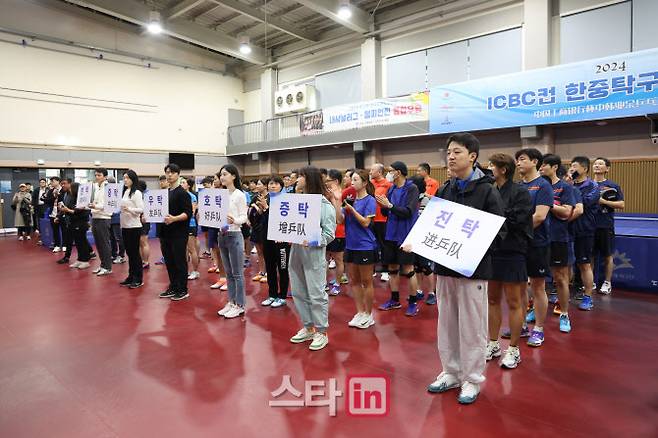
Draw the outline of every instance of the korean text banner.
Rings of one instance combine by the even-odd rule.
[[[287,242],[301,244],[305,241],[311,244],[319,242],[321,234],[320,222],[322,195],[316,194],[296,194],[283,193],[270,197],[270,202],[267,239],[274,241]]]
[[[230,192],[226,189],[208,188],[203,189],[199,192],[197,205],[199,215],[198,217],[200,225],[220,229],[227,226],[227,216],[229,211],[230,199]]]
[[[498,128],[549,124],[645,115],[658,112],[658,49],[651,49],[598,59],[465,82],[432,88],[430,94],[430,133],[435,134]]]
[[[470,277],[475,271],[504,222],[506,218],[439,198],[433,197],[428,204],[405,240],[402,246],[410,244],[413,252],[465,276]]]
[[[106,195],[105,199],[104,212],[108,214],[113,214],[119,212],[121,206],[120,204],[122,199],[123,193],[123,184],[115,183],[108,183],[105,187]]]
[[[146,222],[153,223],[163,223],[165,218],[168,214],[169,208],[168,210],[169,193],[168,189],[158,189],[156,190],[150,190],[145,193],[144,198],[144,212],[143,214]]]
[[[330,107],[323,109],[323,132],[329,132],[363,128],[363,127],[423,121],[428,120],[428,110],[429,98],[427,93],[423,92],[401,97],[380,99],[352,104]]]
[[[87,209],[91,203],[93,188],[93,183],[81,183],[78,189],[78,193],[76,203],[76,209]]]

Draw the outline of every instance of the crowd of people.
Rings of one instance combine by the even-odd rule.
[[[540,347],[545,341],[549,303],[559,317],[558,330],[567,334],[573,329],[569,313],[572,281],[580,310],[591,311],[594,307],[594,256],[604,267],[599,293],[611,294],[614,210],[625,208],[621,187],[606,177],[612,163],[604,157],[593,161],[593,179],[589,179],[590,159],[575,156],[565,168],[561,157],[531,148],[519,149],[514,156],[495,152],[485,167],[480,164],[480,143],[469,133],[452,135],[446,144],[448,179],[441,184],[430,176],[430,164],[420,163],[412,177],[405,162],[376,163],[368,169],[319,169],[310,165],[283,176],[276,175],[243,182],[235,165],[225,164],[217,174],[202,179],[203,188],[226,188],[231,196],[225,228],[199,227],[197,216],[198,195],[193,178],[183,178],[178,164],[166,165],[159,188],[169,190],[169,210],[162,224],[155,224],[164,263],[170,283],[158,296],[176,301],[189,298],[188,281],[200,280],[199,258],[212,257],[210,288],[227,291],[227,302],[217,313],[228,320],[246,314],[245,272],[251,252],[257,253],[258,265],[252,281],[267,283],[268,295],[259,305],[281,309],[291,296],[303,327],[289,339],[294,344],[310,343],[310,350],[320,350],[329,344],[329,298],[349,290],[356,309],[348,326],[366,330],[376,324],[374,281],[387,282],[389,295],[378,308],[380,312],[401,309],[406,295],[405,316],[414,317],[421,311],[421,304],[438,306],[438,348],[443,370],[427,390],[437,393],[460,387],[459,402],[467,404],[477,400],[486,362],[498,357],[501,368],[514,369],[521,363],[520,338],[526,338],[530,347]],[[150,225],[143,220],[145,184],[132,169],[123,174],[123,195],[117,215],[105,213],[107,170],[96,169],[92,200],[88,206],[77,208],[78,183],[56,177],[41,181],[34,191],[22,183],[13,200],[20,240],[30,239],[31,227],[48,216],[54,237],[53,252],[65,252],[58,263],[87,270],[92,259],[100,259],[94,273],[98,276],[112,275],[112,265],[129,261],[128,276],[120,284],[134,290],[144,285],[143,271],[149,267],[148,236]],[[403,242],[433,196],[506,218],[505,223],[472,276],[467,277],[414,253]],[[271,199],[281,193],[321,194],[320,240],[295,244],[270,240],[267,234]],[[501,330],[503,294],[508,308],[508,328]],[[91,223],[96,253],[86,237]],[[74,246],[77,250],[77,260],[69,264]],[[510,340],[503,352],[500,337]]]

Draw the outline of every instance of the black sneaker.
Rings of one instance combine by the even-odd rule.
[[[159,294],[159,297],[162,298],[171,298],[175,296],[177,294],[173,291],[171,290],[167,290]]]
[[[171,300],[176,301],[182,300],[190,297],[188,292],[180,292],[182,293],[177,293],[171,297]]]
[[[134,282],[130,279],[128,278],[122,282],[118,283],[122,286],[129,286]]]
[[[55,263],[60,264],[65,264],[70,262],[68,261],[70,261],[68,257],[65,257],[60,259]]]
[[[135,282],[129,285],[129,287],[130,289],[134,289],[139,288],[143,286],[143,282]]]
[[[96,259],[97,257],[96,253],[95,252],[91,252],[90,255],[90,259]]]

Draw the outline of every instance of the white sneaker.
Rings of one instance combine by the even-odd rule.
[[[115,264],[121,264],[125,262],[125,258],[120,256],[117,256],[113,261],[112,263]]]
[[[375,322],[372,313],[370,314],[366,314],[364,313],[362,318],[360,319],[359,323],[356,327],[360,329],[366,329],[375,324]]]
[[[232,309],[234,305],[232,302],[229,302],[225,305],[226,306],[217,312],[219,316],[224,316]]]
[[[30,241],[28,240],[31,240],[31,237],[29,236],[27,236],[26,239],[26,240]]]
[[[328,337],[326,333],[316,332],[313,336],[313,340],[309,347],[310,350],[315,351],[323,349],[328,343]]]
[[[52,251],[53,253],[57,253],[61,252],[61,248],[57,246],[55,247],[54,247]]]
[[[462,404],[470,404],[474,402],[477,398],[479,393],[479,385],[469,382],[464,382],[461,387],[461,391],[458,397],[458,402]]]
[[[101,269],[100,269],[96,275],[99,276],[103,276],[111,274],[112,272],[113,271],[109,270],[103,268]]]
[[[253,247],[251,251],[251,254],[257,254],[257,248],[255,247]]]
[[[197,271],[192,271],[188,276],[188,280],[195,280],[200,278],[200,273]]]
[[[500,341],[488,341],[486,348],[486,355],[485,357],[486,361],[489,361],[496,357],[500,357],[502,353],[501,352],[501,348],[499,342]]]
[[[96,268],[92,271],[93,274],[97,274],[104,268],[101,268],[100,266]]]
[[[329,262],[328,267],[329,269],[333,269],[336,268],[336,263],[334,259],[331,259]]]
[[[500,362],[500,367],[508,369],[513,369],[517,367],[519,363],[521,363],[520,351],[518,347],[514,347],[510,346],[506,351]]]
[[[18,241],[23,241],[24,239],[24,237],[23,236],[19,236],[18,239]]]
[[[227,283],[223,284],[220,288],[219,287],[220,291],[227,291],[228,289]]]
[[[348,322],[348,326],[351,327],[355,327],[359,324],[361,320],[365,315],[364,313],[359,312],[354,315],[354,317]]]
[[[313,339],[314,335],[314,332],[309,331],[305,328],[303,328],[298,331],[296,335],[293,336],[290,340],[291,343],[302,343]]]
[[[235,318],[243,314],[244,314],[245,311],[243,307],[237,305],[233,305],[232,309],[231,309],[223,315],[225,318],[230,319]]]
[[[427,390],[432,393],[442,393],[460,386],[459,380],[453,375],[443,372],[436,378],[434,382],[427,386]]]
[[[82,262],[78,261],[72,263],[68,266],[71,268],[78,268]]]
[[[68,247],[63,247],[60,249],[64,252],[66,252],[67,248]]]
[[[83,269],[88,269],[90,267],[90,263],[88,262],[80,262],[80,263],[77,267],[77,268],[82,270]]]
[[[264,306],[269,306],[273,304],[276,300],[275,298],[269,297],[266,300],[262,301],[261,305]]]
[[[381,281],[389,281],[390,279],[389,273],[387,272],[382,272],[380,277]]]
[[[599,293],[607,295],[611,294],[612,290],[611,282],[607,281],[604,281],[600,288]]]
[[[273,303],[272,303],[270,307],[275,308],[281,307],[286,305],[287,304],[285,300],[283,299],[275,299]]]

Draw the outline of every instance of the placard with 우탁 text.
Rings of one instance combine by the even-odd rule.
[[[267,240],[301,244],[305,241],[312,245],[320,241],[321,231],[320,222],[322,195],[318,194],[301,194],[282,193],[274,195],[270,194],[270,199]]]
[[[198,196],[197,208],[199,213],[198,218],[199,225],[208,227],[221,229],[227,226],[227,216],[229,211],[230,201],[230,193],[228,189],[209,188],[205,188],[199,191]]]
[[[168,204],[169,198],[168,200],[169,190],[167,189],[156,189],[154,190],[148,190],[144,195],[144,210],[143,214],[146,222],[153,223],[164,223],[164,219],[169,213]]]
[[[505,221],[505,218],[440,198],[433,197],[428,204],[405,240],[402,246],[410,244],[413,252],[467,277],[472,276]]]

